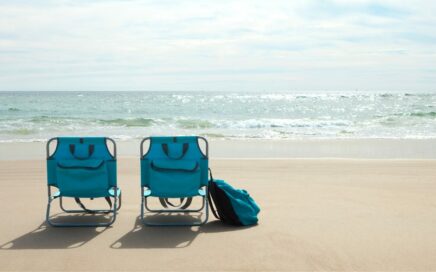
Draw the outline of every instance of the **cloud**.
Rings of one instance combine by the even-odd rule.
[[[431,1],[386,1],[382,3],[373,1],[283,1],[210,1],[38,1],[0,1],[0,90],[258,90],[352,90],[356,89],[425,91],[434,89],[436,78],[433,67],[436,60],[436,50],[432,43],[436,40],[434,31],[436,24],[432,11],[436,10],[436,4]]]

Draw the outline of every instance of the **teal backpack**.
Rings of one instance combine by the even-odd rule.
[[[211,177],[209,184],[209,201],[212,212],[216,218],[227,224],[239,226],[248,226],[257,224],[258,220],[257,216],[260,211],[260,208],[246,190],[235,189],[223,180],[215,180]]]

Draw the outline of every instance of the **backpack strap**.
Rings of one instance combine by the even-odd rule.
[[[85,208],[87,207],[81,202],[80,198],[74,198],[76,203],[87,213],[93,214],[97,213],[96,211]],[[110,198],[111,197],[105,197],[105,199],[109,206],[109,210],[113,209],[112,208],[112,202]],[[108,212],[103,212],[105,213],[109,213],[112,211],[106,211]],[[92,197],[91,200],[93,199]]]
[[[215,191],[215,186],[211,169],[209,167],[209,173],[210,177],[208,189],[208,198],[211,210],[216,219],[217,219],[221,220],[220,216],[219,216],[214,204],[213,199],[211,196]]]
[[[180,208],[182,209],[186,209],[191,205],[192,201],[192,197],[188,197],[185,204]]]
[[[179,205],[175,205],[175,204],[170,202],[168,198],[159,198],[159,200],[161,204],[164,208],[168,208],[168,206],[170,206],[176,208],[185,209],[189,207],[191,205],[192,201],[192,197],[188,197],[186,200],[186,201],[183,205],[183,200],[184,202],[185,198],[180,198],[180,203]]]

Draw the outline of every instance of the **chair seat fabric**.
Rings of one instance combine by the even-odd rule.
[[[46,221],[50,226],[59,227],[83,227],[110,226],[116,219],[117,210],[121,207],[121,191],[117,186],[117,173],[116,144],[114,140],[106,137],[57,137],[48,140],[46,145],[47,159],[47,170],[48,202],[46,214]],[[92,214],[111,214],[111,220],[107,222],[94,222],[84,223],[76,222],[72,223],[66,222],[52,222],[50,213],[51,203],[57,198],[61,209],[64,213],[76,213],[80,212]],[[80,200],[80,198],[102,198],[103,196],[111,207],[108,209],[87,209]],[[81,210],[77,210],[65,208],[62,203],[62,197],[69,197],[76,198],[76,203],[80,206]],[[58,190],[52,194],[52,187]],[[55,149],[51,150],[54,143],[56,143]],[[113,203],[110,197],[114,198]]]
[[[141,183],[150,190],[150,196],[172,198],[198,196],[200,188],[207,185],[207,177],[208,161],[206,156],[200,150],[198,144],[198,137],[151,137],[151,141],[149,150],[141,159]]]
[[[48,184],[57,187],[60,192],[60,196],[85,198],[102,197],[110,196],[109,191],[110,188],[116,186],[116,161],[109,151],[104,137],[58,137],[57,144],[55,152],[47,158],[47,168]]]

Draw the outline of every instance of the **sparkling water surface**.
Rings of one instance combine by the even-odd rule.
[[[254,138],[271,139],[358,138],[436,138],[436,93],[318,93],[300,94],[288,92],[227,93],[223,92],[0,92],[0,141],[40,141],[60,135],[104,135],[119,139],[134,139],[152,135],[201,135],[213,138],[226,138],[249,139]]]

